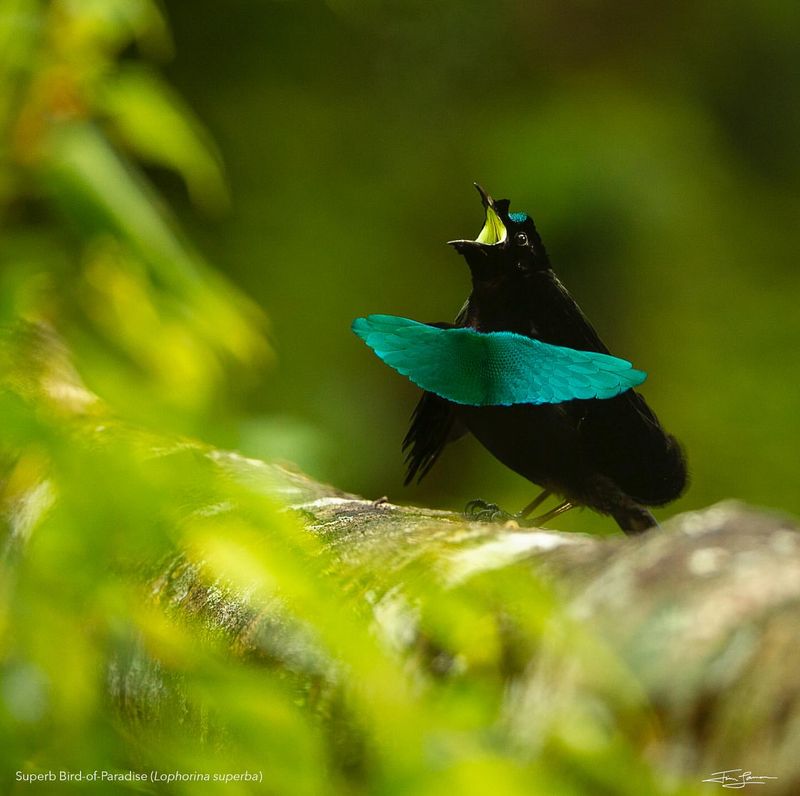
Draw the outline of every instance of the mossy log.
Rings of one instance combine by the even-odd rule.
[[[253,488],[277,497],[341,561],[375,573],[376,583],[401,583],[408,566],[437,564],[445,580],[455,584],[478,572],[502,578],[506,567],[528,567],[532,579],[545,577],[562,597],[569,615],[605,641],[623,663],[647,701],[659,727],[652,755],[663,769],[698,782],[721,770],[738,769],[779,778],[766,782],[771,793],[800,793],[800,666],[800,535],[792,519],[731,501],[674,517],[661,528],[637,537],[598,538],[583,534],[468,522],[459,514],[392,504],[383,499],[368,500],[319,483],[292,469],[213,451],[217,464]],[[160,600],[196,614],[203,611],[230,631],[238,650],[246,650],[278,626],[257,630],[241,616],[241,604],[205,584],[187,561],[176,561],[155,586]],[[539,695],[556,692],[570,676],[559,667],[548,667],[541,659],[528,668],[526,684],[514,697],[519,714],[540,710]],[[378,605],[375,609],[376,622],[388,621]]]

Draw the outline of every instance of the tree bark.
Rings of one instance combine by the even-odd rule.
[[[477,574],[503,579],[505,570],[525,568],[533,579],[545,577],[563,598],[568,615],[603,641],[627,669],[627,675],[652,708],[658,740],[649,752],[664,770],[699,781],[725,769],[741,769],[779,778],[766,781],[768,793],[800,793],[800,567],[800,535],[790,518],[731,501],[674,517],[663,526],[638,537],[598,538],[583,534],[468,522],[459,514],[368,500],[319,483],[291,469],[221,452],[208,454],[234,478],[283,502],[341,561],[375,573],[375,584],[400,583],[410,566],[435,566],[444,582],[454,586]],[[234,596],[220,597],[185,559],[176,559],[155,585],[159,598],[194,613],[205,611],[230,632],[233,645],[246,652],[257,634]],[[547,643],[525,669],[524,685],[510,697],[510,722],[532,714],[541,715],[559,688],[580,688],[585,677],[548,663]],[[287,631],[265,614],[259,622],[270,623],[269,634]],[[389,622],[380,602],[374,607],[376,623]],[[518,728],[520,738],[533,741],[523,722]]]

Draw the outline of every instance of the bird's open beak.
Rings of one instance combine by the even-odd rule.
[[[478,183],[474,184],[480,195],[486,214],[484,226],[475,240],[457,240],[449,241],[448,244],[453,246],[460,252],[470,249],[478,249],[484,246],[492,246],[505,242],[508,235],[506,228],[495,209],[493,199]]]

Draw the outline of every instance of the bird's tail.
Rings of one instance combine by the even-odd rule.
[[[581,428],[581,434],[587,448],[591,450],[595,466],[638,504],[653,506],[665,505],[680,496],[687,486],[688,475],[685,456],[679,442],[665,431],[643,397],[632,389],[614,398],[597,402]]]
[[[659,525],[654,517],[648,510],[641,506],[634,504],[622,506],[612,511],[611,514],[623,531],[628,535],[636,535]]]

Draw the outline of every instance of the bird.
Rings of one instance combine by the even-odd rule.
[[[352,324],[353,331],[386,363],[423,389],[403,443],[407,468],[405,484],[424,479],[448,444],[470,433],[499,461],[543,490],[520,511],[512,515],[483,500],[470,501],[466,510],[469,517],[486,520],[513,519],[523,526],[540,526],[575,507],[585,507],[613,518],[625,534],[638,534],[659,525],[648,508],[669,504],[685,491],[688,480],[686,456],[678,439],[667,433],[637,388],[648,375],[612,354],[556,274],[533,220],[527,213],[511,212],[509,199],[494,199],[475,182],[486,215],[478,238],[448,241],[465,260],[471,274],[472,290],[453,323],[422,323],[394,316],[374,315],[358,318]],[[552,495],[560,496],[558,506],[531,520],[529,515]]]

